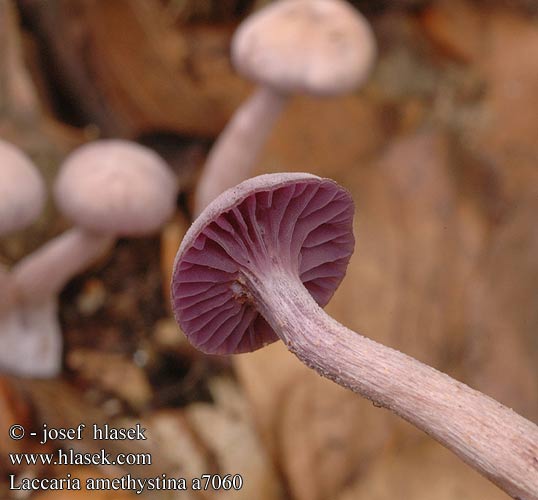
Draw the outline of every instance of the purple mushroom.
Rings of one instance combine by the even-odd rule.
[[[4,141],[0,140],[0,236],[24,228],[35,220],[42,211],[45,200],[45,190],[44,183],[37,169],[30,159],[21,151],[13,145]]]
[[[37,169],[30,159],[21,151],[11,144],[0,140],[0,235],[5,235],[24,228],[34,221],[42,211],[46,196],[44,183]],[[23,350],[31,342],[30,337],[21,332],[19,325],[20,316],[17,308],[17,293],[11,273],[7,268],[0,264],[0,369],[9,370],[12,366],[26,364],[26,358],[16,359],[14,353],[20,346]],[[43,349],[43,343],[38,346]]]
[[[174,212],[177,190],[176,179],[164,161],[153,151],[130,141],[118,140],[99,140],[82,146],[69,155],[62,165],[54,186],[55,201],[60,211],[75,223],[75,227],[54,239],[16,265],[13,271],[20,295],[27,301],[34,303],[57,294],[70,279],[89,265],[108,249],[117,237],[139,236],[154,233]]]
[[[57,318],[57,295],[70,279],[86,268],[108,249],[118,237],[146,235],[158,230],[174,211],[177,191],[176,179],[164,161],[151,150],[132,142],[120,140],[101,140],[81,146],[67,158],[61,168],[55,186],[55,198],[60,211],[76,223],[74,227],[50,241],[15,265],[12,271],[18,302],[20,339],[28,338],[28,346],[19,342],[11,353],[9,370],[18,374],[44,377],[57,375],[61,368],[62,337]],[[28,363],[20,363],[26,352],[26,359],[34,359]],[[38,352],[33,346],[42,346]]]
[[[246,181],[216,198],[191,226],[180,247],[176,258],[171,289],[173,309],[178,322],[191,342],[205,353],[225,354],[251,351],[280,338],[300,360],[323,376],[369,399],[377,406],[387,408],[433,437],[509,494],[520,499],[538,499],[538,427],[493,399],[400,352],[377,343],[343,326],[327,315],[320,306],[325,305],[342,279],[355,244],[352,232],[353,203],[349,193],[330,180],[300,173],[264,175]]]
[[[234,35],[231,49],[234,66],[240,74],[259,84],[258,89],[237,111],[216,142],[209,155],[197,188],[194,211],[196,215],[221,192],[250,177],[253,165],[273,126],[290,96],[299,93],[318,96],[334,96],[350,92],[362,84],[370,72],[376,53],[374,37],[367,20],[345,0],[279,0],[261,9],[243,22]]]

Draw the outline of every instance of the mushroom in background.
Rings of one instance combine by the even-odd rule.
[[[17,291],[19,322],[18,329],[12,328],[14,341],[8,359],[0,363],[3,368],[20,375],[45,377],[57,375],[61,368],[62,337],[57,317],[57,295],[71,278],[85,269],[108,249],[118,237],[149,235],[158,230],[174,211],[177,191],[176,179],[163,160],[151,150],[131,142],[119,140],[101,140],[81,146],[67,158],[62,166],[55,185],[55,200],[61,212],[75,222],[75,227],[58,236],[16,264],[12,270],[12,278]],[[20,341],[21,337],[29,340],[25,343]]]
[[[21,151],[11,144],[0,140],[0,235],[4,235],[24,228],[36,220],[43,208],[46,197],[44,182],[32,161]],[[18,296],[12,275],[8,269],[0,264],[0,369],[16,373],[19,369],[30,370],[41,352],[47,352],[50,345],[50,340],[45,332],[37,337],[26,330],[23,317],[18,302]],[[39,365],[39,356],[36,361]]]
[[[196,191],[194,212],[196,217],[219,193],[249,177],[255,161],[284,105],[292,94],[301,93],[319,96],[333,96],[350,92],[361,85],[368,75],[374,60],[376,51],[374,37],[366,19],[345,0],[281,0],[271,4],[250,16],[239,27],[232,40],[232,60],[237,72],[259,84],[258,89],[239,109],[221,134],[210,152]]]
[[[176,180],[166,164],[158,155],[149,149],[129,141],[117,140],[101,140],[84,145],[73,152],[63,163],[54,187],[55,201],[60,211],[75,224],[73,228],[53,240],[17,264],[13,271],[20,295],[26,301],[35,302],[59,292],[70,278],[86,267],[108,249],[116,238],[147,235],[157,231],[174,211],[177,192]]]
[[[21,151],[13,145],[0,140],[0,236],[22,229],[32,223],[39,215],[43,208],[46,196],[44,183],[37,169],[30,159]],[[5,311],[9,310],[14,298],[12,283],[7,269],[0,264],[0,315]]]
[[[463,460],[514,498],[538,499],[538,427],[502,404],[407,355],[373,341],[344,327],[326,314],[320,307],[326,304],[343,277],[354,246],[353,227],[353,202],[348,192],[332,181],[307,174],[272,174],[250,179],[223,193],[212,202],[188,230],[177,254],[171,287],[173,308],[177,321],[193,345],[207,353],[226,354],[252,351],[280,338],[301,361],[321,375],[369,399],[377,406],[387,408],[425,432],[458,455]]]

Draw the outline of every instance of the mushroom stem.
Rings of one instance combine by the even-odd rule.
[[[57,295],[71,278],[86,268],[109,249],[114,241],[113,237],[96,233],[80,228],[73,228],[56,237],[34,252],[23,259],[13,267],[12,273],[18,299],[23,304],[39,303]]]
[[[438,441],[514,498],[538,500],[538,427],[493,399],[398,351],[382,345],[344,327],[325,313],[315,302],[298,277],[284,271],[272,270],[264,276],[245,276],[246,287],[254,303],[277,334],[301,361],[322,375],[372,401],[374,405],[389,409]]]
[[[54,377],[61,371],[62,349],[62,335],[57,316],[57,295],[70,279],[88,266],[109,248],[114,241],[113,237],[101,235],[79,228],[74,228],[63,233],[23,259],[13,267],[11,274],[11,287],[12,307],[1,316],[1,337],[3,347],[0,356],[0,369],[23,376],[38,377]]]
[[[197,216],[214,198],[227,189],[234,186],[251,176],[251,170],[277,119],[289,97],[266,86],[261,86],[254,93],[236,112],[217,140],[210,152],[197,187],[194,212]]]

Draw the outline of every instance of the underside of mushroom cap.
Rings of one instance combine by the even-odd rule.
[[[172,281],[172,305],[176,319],[192,344],[204,352],[212,354],[227,354],[253,351],[278,339],[276,334],[257,310],[256,305],[250,296],[244,293],[245,276],[254,275],[260,280],[274,272],[284,272],[299,278],[319,305],[324,306],[330,299],[343,278],[354,247],[352,227],[354,208],[350,194],[331,180],[303,173],[288,174],[267,174],[250,179],[223,193],[211,203],[193,224],[185,236],[176,257]]]
[[[332,95],[351,91],[361,84],[368,75],[374,61],[376,50],[374,37],[366,19],[345,0],[280,0],[269,5],[246,19],[237,30],[232,41],[232,60],[237,71],[248,78],[276,89],[284,93],[296,93],[303,92],[316,95]]]
[[[16,147],[0,139],[0,234],[5,234],[25,227],[36,219],[43,208],[46,196],[44,183],[37,169],[29,158]]]
[[[59,208],[64,214],[78,225],[86,229],[111,235],[132,236],[144,235],[156,231],[174,212],[177,190],[177,185],[175,177],[162,158],[150,149],[135,143],[123,140],[99,140],[82,146],[69,155],[62,166],[55,185],[55,199]]]

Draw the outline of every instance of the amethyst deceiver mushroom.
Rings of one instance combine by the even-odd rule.
[[[31,160],[15,146],[0,139],[0,234],[3,235],[24,228],[35,220],[42,211],[45,201],[45,188],[44,183],[37,169]]]
[[[0,140],[0,235],[4,235],[24,228],[34,221],[42,211],[46,196],[44,183],[35,165],[24,153],[11,144]],[[0,371],[15,372],[32,368],[40,363],[40,355],[48,349],[49,343],[46,335],[34,336],[26,327],[28,320],[19,304],[17,291],[11,271],[0,264]]]
[[[109,248],[116,238],[148,235],[158,230],[174,211],[177,192],[177,183],[173,174],[164,161],[150,149],[129,141],[108,139],[91,142],[77,149],[67,157],[60,169],[54,188],[55,201],[61,213],[74,222],[75,226],[51,241],[16,265],[13,271],[20,295],[29,302],[36,302],[56,294],[65,286],[66,282],[90,264]]]
[[[509,494],[520,499],[538,499],[538,427],[493,399],[398,351],[382,345],[346,328],[327,315],[321,307],[327,302],[342,279],[354,245],[352,229],[353,203],[349,193],[330,180],[300,173],[263,175],[246,181],[227,191],[214,200],[192,225],[181,244],[176,258],[171,289],[173,310],[177,321],[193,345],[207,353],[224,354],[251,351],[280,338],[299,359],[318,373],[392,411],[434,438]]]
[[[233,64],[239,73],[258,84],[258,89],[238,110],[221,134],[210,152],[197,188],[194,211],[196,216],[221,192],[251,176],[252,167],[274,124],[291,95],[300,93],[317,96],[333,96],[351,92],[364,82],[372,67],[376,51],[374,37],[367,20],[345,0],[279,0],[261,9],[243,21],[234,35],[231,48]]]
[[[22,229],[34,221],[42,211],[45,201],[45,188],[43,180],[33,162],[19,149],[6,141],[0,140],[0,236]],[[0,263],[0,315],[12,307],[14,300],[14,294],[10,272]]]
[[[15,360],[25,355],[22,345],[11,357],[15,362],[10,371],[23,375],[45,377],[57,375],[61,368],[62,338],[57,316],[57,296],[67,282],[90,265],[112,246],[117,237],[140,236],[150,234],[158,230],[174,211],[177,191],[176,179],[164,161],[153,151],[130,141],[118,140],[99,140],[82,146],[69,155],[62,165],[55,184],[55,200],[61,212],[75,223],[75,227],[54,238],[15,265],[12,272],[26,337],[35,336],[34,346],[47,340],[47,348],[41,350],[39,360],[27,366]]]

